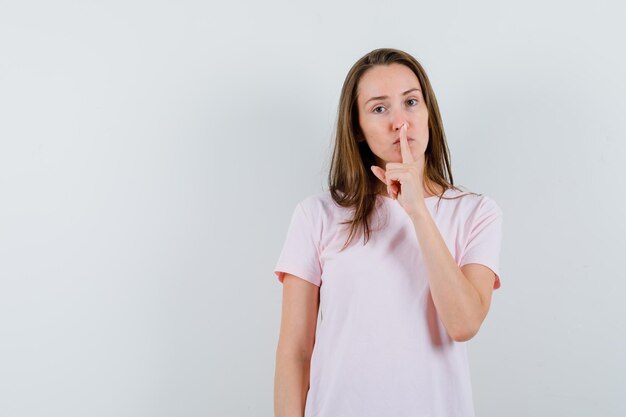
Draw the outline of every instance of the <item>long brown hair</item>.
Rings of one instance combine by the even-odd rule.
[[[443,197],[443,193],[449,188],[464,191],[454,185],[451,169],[450,158],[442,121],[435,95],[425,71],[419,62],[409,54],[400,50],[389,48],[380,48],[369,52],[357,61],[348,72],[342,88],[339,102],[335,141],[328,178],[329,190],[334,201],[342,207],[353,208],[354,214],[353,219],[342,223],[351,225],[348,238],[342,250],[347,247],[360,228],[364,231],[365,245],[369,239],[371,233],[369,219],[375,208],[380,181],[371,171],[370,166],[376,163],[374,155],[365,140],[358,140],[363,137],[359,123],[357,100],[357,89],[359,81],[365,72],[375,66],[395,63],[404,65],[415,73],[423,90],[423,95],[428,112],[429,141],[425,153],[425,164],[424,179],[426,188],[431,194],[439,196],[439,200],[452,198]],[[438,195],[431,184],[441,185],[442,191]]]

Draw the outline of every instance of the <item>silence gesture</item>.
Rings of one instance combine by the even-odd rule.
[[[423,193],[423,171],[425,164],[425,157],[422,151],[418,158],[414,159],[407,137],[407,126],[405,122],[400,129],[400,139],[399,143],[402,157],[402,163],[390,162],[386,164],[386,170],[376,166],[371,167],[373,172],[387,187],[388,194],[400,203],[409,216],[416,214],[425,207],[425,203]],[[420,145],[415,142],[416,149]]]

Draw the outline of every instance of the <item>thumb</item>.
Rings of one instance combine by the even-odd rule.
[[[382,182],[386,184],[386,179],[385,170],[377,166],[372,165],[371,168],[371,169],[375,176],[381,180]]]

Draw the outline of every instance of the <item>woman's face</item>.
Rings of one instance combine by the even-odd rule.
[[[401,124],[407,123],[407,138],[414,160],[420,158],[425,151],[429,140],[428,121],[428,112],[423,98],[421,86],[415,74],[406,66],[394,63],[389,65],[378,65],[370,69],[363,74],[357,86],[357,100],[359,123],[365,139],[371,150],[377,158],[379,166],[384,169],[387,162],[402,162],[401,150],[399,141]]]

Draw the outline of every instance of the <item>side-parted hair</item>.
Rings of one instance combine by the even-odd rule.
[[[339,103],[335,139],[328,179],[329,190],[334,201],[340,206],[354,209],[353,219],[340,224],[350,224],[350,232],[347,240],[342,249],[346,248],[360,228],[364,233],[364,245],[369,240],[371,232],[369,223],[371,214],[375,210],[380,180],[371,171],[370,166],[376,164],[375,156],[364,139],[359,123],[359,116],[357,102],[357,90],[360,79],[369,69],[379,65],[401,64],[412,70],[418,79],[423,91],[423,96],[428,112],[429,141],[425,153],[425,167],[424,176],[425,186],[432,195],[437,194],[431,184],[438,184],[443,189],[438,202],[442,199],[455,199],[467,194],[451,198],[442,196],[446,190],[452,188],[459,191],[464,191],[454,185],[448,148],[438,104],[432,87],[425,71],[419,62],[411,55],[400,50],[389,48],[379,48],[368,53],[357,61],[348,72],[342,88]]]

